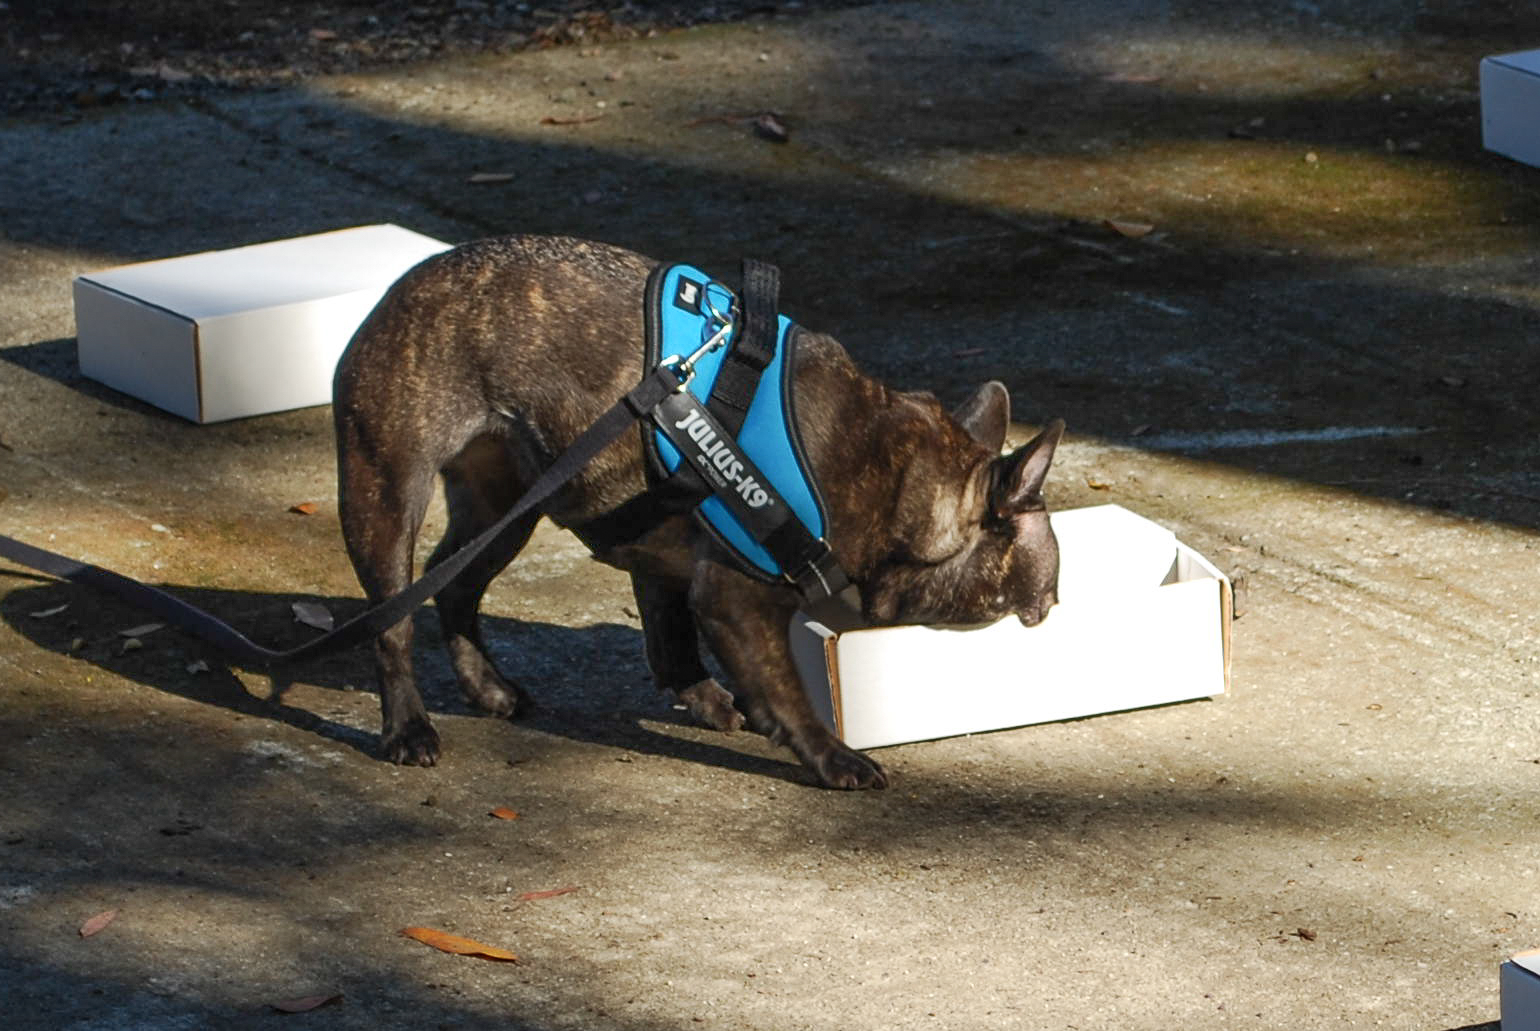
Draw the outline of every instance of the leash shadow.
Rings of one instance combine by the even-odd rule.
[[[66,677],[76,665],[239,715],[284,724],[377,759],[379,717],[372,658],[366,644],[294,665],[262,669],[233,666],[217,649],[171,626],[158,626],[154,617],[99,590],[7,569],[0,576],[31,583],[0,598],[0,622],[50,657],[40,675]],[[717,733],[698,727],[670,696],[657,689],[645,664],[642,631],[624,624],[601,623],[577,627],[491,615],[483,617],[483,635],[492,656],[504,673],[514,674],[535,699],[534,711],[513,724],[522,730],[616,750],[804,782],[801,766],[705,739]],[[294,602],[323,607],[339,624],[366,608],[363,599],[220,590],[177,585],[158,585],[276,650],[296,647],[322,632],[297,622]],[[414,664],[425,707],[436,717],[482,716],[464,700],[442,646],[436,617],[423,608],[415,614]],[[758,741],[760,736],[743,732],[723,742]]]

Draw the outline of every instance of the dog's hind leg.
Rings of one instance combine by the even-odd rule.
[[[433,489],[433,468],[413,462],[408,452],[386,453],[359,424],[339,417],[339,513],[348,553],[370,604],[375,605],[407,588],[412,579],[415,541]],[[415,683],[412,662],[413,619],[410,615],[380,634],[373,645],[382,710],[381,755],[398,764],[432,766],[438,760],[440,744]]]
[[[435,596],[445,644],[459,683],[468,701],[487,714],[508,717],[526,713],[533,703],[520,685],[502,675],[486,652],[480,629],[479,608],[487,586],[525,546],[540,516],[537,510],[511,524],[453,581]],[[450,525],[429,561],[429,568],[445,559],[497,521],[522,495],[525,485],[498,439],[485,435],[473,441],[442,470]]]
[[[732,697],[707,671],[700,657],[698,627],[688,604],[689,588],[658,577],[633,572],[631,576],[633,591],[643,623],[648,664],[660,689],[674,692],[699,723],[714,729],[731,732],[743,727],[744,718],[734,707]]]

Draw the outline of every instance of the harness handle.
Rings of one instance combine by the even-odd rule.
[[[742,260],[741,307],[741,328],[721,366],[712,389],[709,405],[711,412],[734,439],[739,433],[756,392],[761,375],[775,358],[778,335],[778,304],[780,273],[775,265],[747,258]]]

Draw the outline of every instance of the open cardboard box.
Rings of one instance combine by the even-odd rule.
[[[1500,967],[1501,1031],[1540,1031],[1540,949],[1517,953]]]
[[[1213,564],[1158,525],[1119,506],[1109,505],[1053,513],[1051,519],[1061,550],[1059,602],[1040,625],[1027,629],[1014,616],[976,630],[917,626],[859,629],[836,633],[800,613],[791,626],[792,651],[809,698],[825,722],[852,748],[868,748],[1080,717],[1218,695],[1228,690],[1232,599],[1230,582]]]
[[[206,423],[330,402],[335,366],[350,337],[386,291],[409,268],[450,245],[388,223],[130,265],[79,276],[73,283],[79,358],[82,374],[192,421]]]
[[[1485,148],[1530,165],[1540,166],[1540,49],[1486,57],[1479,68],[1483,143]]]

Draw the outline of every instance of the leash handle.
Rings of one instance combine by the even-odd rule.
[[[671,367],[660,367],[612,406],[571,443],[497,522],[430,570],[410,586],[326,634],[290,650],[276,650],[258,644],[223,621],[165,591],[101,567],[72,559],[0,534],[0,557],[57,578],[104,589],[163,618],[167,622],[214,646],[233,659],[248,665],[292,663],[348,648],[372,638],[402,620],[449,583],[516,520],[536,508],[630,426],[679,389],[682,381]]]

